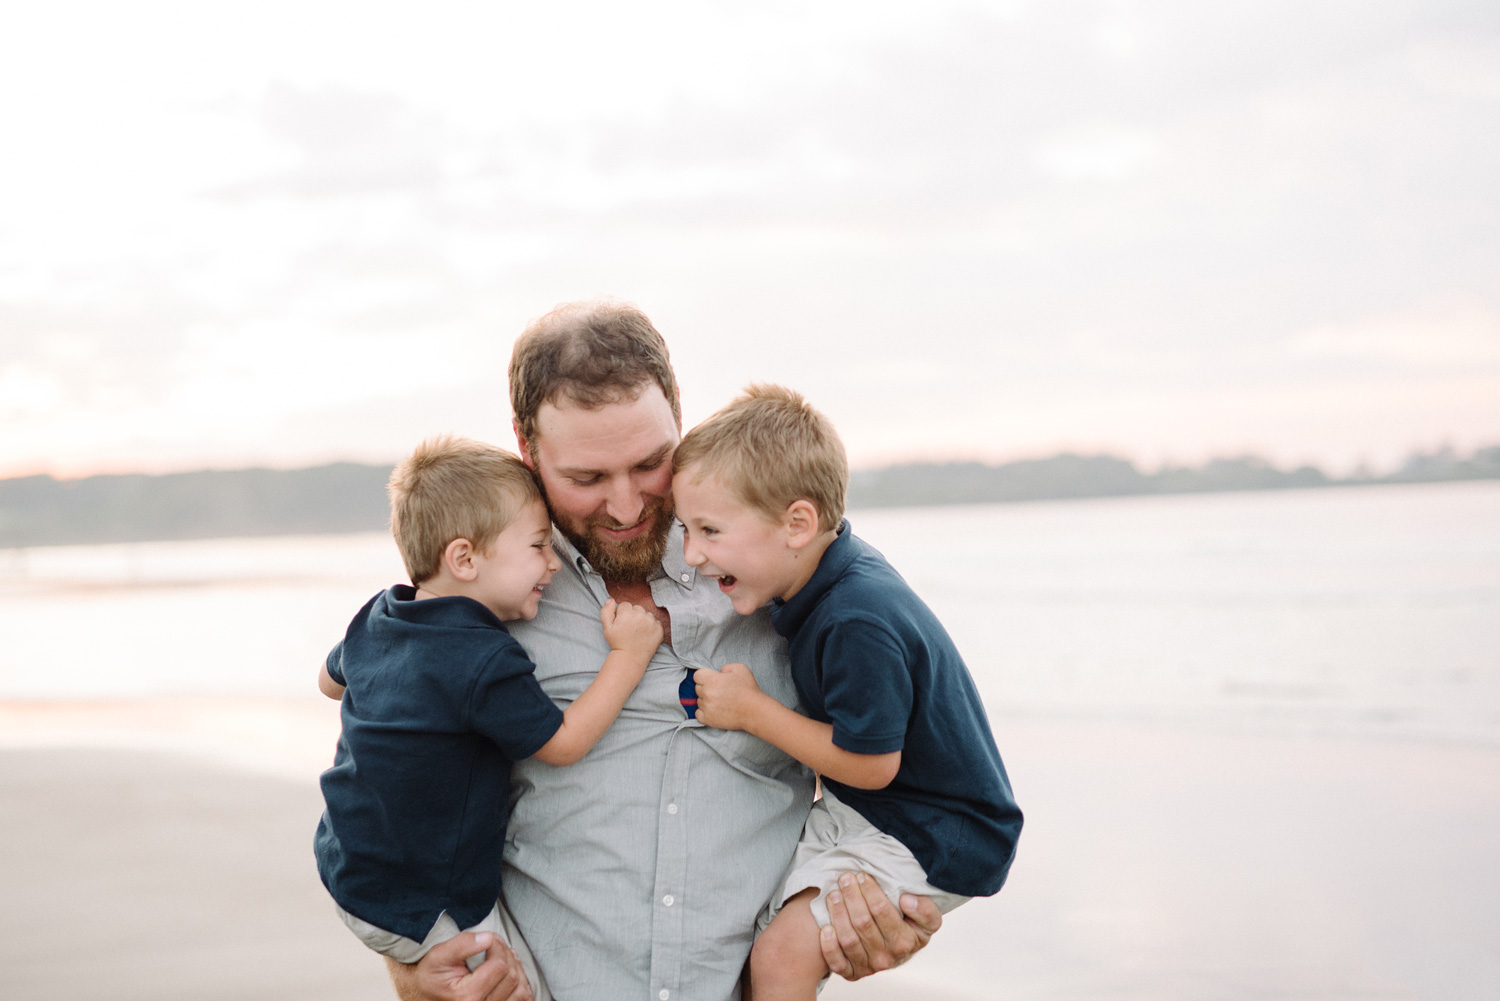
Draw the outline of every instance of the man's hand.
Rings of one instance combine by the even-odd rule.
[[[698,700],[696,718],[710,726],[726,730],[747,730],[750,725],[750,714],[757,700],[764,698],[749,667],[741,663],[726,663],[719,672],[706,668],[695,671],[694,679]]]
[[[513,953],[506,944],[490,932],[461,934],[434,947],[417,964],[404,964],[387,958],[388,970],[400,1001],[533,1001],[532,991]],[[480,952],[486,953],[485,960],[471,973],[466,964],[465,959]]]
[[[925,946],[942,924],[942,915],[930,898],[906,894],[901,897],[901,910],[897,911],[875,880],[862,873],[841,875],[839,889],[830,893],[825,900],[832,924],[821,929],[820,946],[830,971],[850,981],[900,965]]]

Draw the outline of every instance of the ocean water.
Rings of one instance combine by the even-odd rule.
[[[1081,720],[1265,734],[1337,735],[1500,747],[1500,482],[1486,482],[862,511],[851,512],[854,530],[881,550],[949,626],[994,717]],[[89,700],[168,696],[310,696],[323,657],[363,600],[404,576],[392,542],[383,534],[0,550],[0,701]]]

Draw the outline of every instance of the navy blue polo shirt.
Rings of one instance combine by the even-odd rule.
[[[398,585],[373,597],[358,613],[326,662],[331,677],[346,687],[341,704],[342,729],[333,766],[320,777],[326,809],[315,836],[315,853],[323,883],[344,910],[384,930],[421,942],[445,909],[461,929],[480,922],[494,906],[499,895],[511,762],[531,756],[556,733],[564,717],[535,680],[534,665],[489,609],[468,597],[415,598],[415,588]]]
[[[891,785],[879,790],[857,789],[824,777],[837,796],[882,831],[900,840],[922,865],[932,886],[966,896],[988,896],[1002,888],[1023,822],[975,685],[947,631],[879,552],[853,535],[846,519],[807,584],[789,600],[772,602],[771,615],[776,631],[788,639],[793,681],[809,717],[832,725],[834,745],[863,755],[902,751],[901,767]]]

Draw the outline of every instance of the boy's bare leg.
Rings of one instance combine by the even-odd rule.
[[[814,1001],[818,984],[829,971],[821,950],[818,925],[811,911],[811,903],[819,891],[809,887],[788,900],[756,942],[750,957],[750,992],[747,1001]]]

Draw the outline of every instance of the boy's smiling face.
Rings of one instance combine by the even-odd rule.
[[[542,588],[551,581],[554,572],[560,568],[560,562],[551,546],[552,526],[547,510],[540,500],[532,500],[522,508],[486,551],[473,553],[473,561],[478,570],[478,578],[470,595],[483,603],[501,620],[532,619],[537,614]]]
[[[738,614],[750,614],[774,598],[789,598],[806,580],[797,552],[789,543],[788,527],[743,504],[723,482],[713,476],[701,476],[697,465],[678,471],[672,482],[677,517],[685,527],[684,557],[702,575],[714,577]]]

